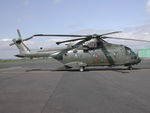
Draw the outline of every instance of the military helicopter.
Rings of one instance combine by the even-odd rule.
[[[85,35],[65,35],[45,34],[36,34],[28,38],[23,40],[24,41],[26,41],[33,38],[34,37],[42,37],[46,36],[59,37],[80,37],[80,38],[56,42],[57,45],[64,43],[77,41],[79,41],[74,44],[70,44],[67,48],[55,51],[54,53],[49,54],[49,56],[55,59],[64,64],[65,68],[72,68],[74,67],[79,68],[80,72],[82,72],[84,71],[86,67],[93,66],[127,66],[129,70],[133,70],[132,66],[141,62],[141,59],[128,47],[124,45],[115,44],[109,43],[103,39],[105,39],[109,38],[114,39],[126,40],[141,41],[150,42],[150,41],[141,40],[131,39],[122,38],[108,37],[106,35],[114,34],[116,33],[120,33],[120,31],[115,31],[117,32],[111,32],[103,34],[97,35],[99,34]]]

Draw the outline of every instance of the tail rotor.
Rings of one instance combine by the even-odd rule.
[[[19,29],[17,29],[17,32],[19,37],[20,38],[16,39],[11,40],[14,42],[8,45],[11,45],[9,46],[16,45],[19,50],[20,53],[30,53],[30,49],[22,42],[30,39],[29,38],[22,40],[21,34]]]
[[[10,46],[15,45],[17,43],[23,42],[29,40],[33,38],[33,36],[30,37],[25,39],[22,39],[22,37],[19,29],[17,29],[17,33],[19,37],[18,39],[13,39],[12,41],[14,42],[8,45]]]

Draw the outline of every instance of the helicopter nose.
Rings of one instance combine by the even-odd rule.
[[[137,64],[141,62],[141,58],[138,57],[137,60]]]

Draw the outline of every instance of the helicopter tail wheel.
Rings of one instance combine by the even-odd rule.
[[[128,68],[128,70],[133,70],[133,68],[131,64]]]
[[[80,67],[80,72],[83,72],[84,71],[84,67]]]

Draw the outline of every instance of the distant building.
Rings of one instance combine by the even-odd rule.
[[[146,48],[140,49],[138,51],[138,56],[142,58],[150,58],[150,47]]]

